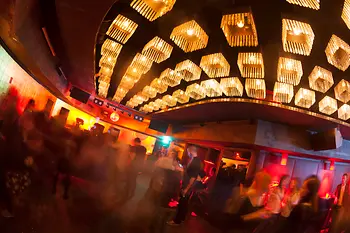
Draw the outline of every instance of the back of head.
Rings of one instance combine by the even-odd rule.
[[[252,184],[251,187],[258,190],[262,192],[266,192],[268,189],[271,182],[271,177],[268,173],[264,171],[259,171],[261,172],[257,172],[254,179]]]

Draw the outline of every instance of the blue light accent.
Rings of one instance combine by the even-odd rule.
[[[172,139],[170,136],[163,136],[162,139],[162,144],[167,145],[169,145],[171,143]]]

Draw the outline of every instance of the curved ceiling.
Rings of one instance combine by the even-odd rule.
[[[315,95],[315,101],[311,101],[310,111],[339,119],[348,120],[350,112],[350,107],[346,106],[342,109],[345,115],[339,116],[336,110],[348,102],[349,92],[342,93],[344,88],[349,91],[350,85],[346,82],[339,84],[338,96],[335,95],[335,88],[342,79],[348,80],[349,69],[347,69],[350,55],[349,39],[350,31],[342,17],[344,0],[323,1],[315,0],[302,1],[296,0],[272,0],[268,1],[254,0],[177,0],[171,9],[163,9],[162,16],[152,21],[140,14],[136,9],[145,9],[147,5],[174,1],[152,0],[141,0],[137,1],[119,0],[109,11],[100,29],[96,47],[95,68],[97,74],[101,69],[101,59],[109,59],[102,56],[104,43],[108,39],[120,43],[121,48],[115,61],[112,74],[106,75],[101,71],[96,83],[97,91],[104,97],[111,98],[124,104],[128,104],[136,109],[162,98],[167,95],[172,95],[177,90],[181,90],[180,95],[186,93],[187,86],[211,79],[220,82],[221,78],[232,77],[237,77],[243,87],[242,98],[266,98],[276,102],[284,102],[287,106],[297,107],[295,95],[302,88],[312,91]],[[130,104],[129,100],[144,90],[145,86],[150,85],[155,78],[159,78],[164,70],[170,69],[177,73],[176,65],[188,59],[202,68],[200,79],[192,81],[185,81],[183,76],[179,85],[164,87],[165,93],[160,86],[156,96],[145,101],[135,101],[142,104]],[[194,34],[200,38],[199,49],[191,52],[186,52],[177,45],[170,37],[175,27],[193,20],[198,24],[203,31]],[[127,85],[127,94],[122,98],[116,98],[115,94],[118,87],[122,87],[125,83],[121,82],[126,73],[131,73],[129,67],[138,53],[142,53],[148,59],[154,60],[151,66],[143,69],[143,74],[136,78],[137,82],[133,85]],[[229,66],[221,75],[212,75],[202,63],[203,57],[217,53],[221,53]],[[173,49],[165,49],[165,56],[159,60],[148,53],[145,46],[156,37],[162,38],[161,46],[168,45]],[[254,36],[241,38],[241,42],[237,44],[231,43],[231,47],[221,27],[224,15],[234,15],[230,21],[226,33],[236,35],[242,34]],[[134,22],[138,26],[133,28],[129,39],[118,37],[118,30],[113,34],[111,30],[114,24],[119,22],[123,26],[132,27]],[[247,90],[247,83],[251,83],[252,87],[266,84],[266,92],[256,96],[257,92]],[[226,97],[221,93],[217,96],[211,92],[203,90],[205,96],[199,100]],[[257,53],[249,54],[245,61],[252,64],[241,64],[239,53]],[[280,58],[287,58],[286,64],[281,65],[285,78],[278,71]],[[298,97],[299,105],[306,102],[301,98],[309,92],[301,91]],[[185,36],[190,36],[196,28],[189,29],[184,26]],[[315,85],[310,84],[310,76],[324,79],[316,81]],[[215,82],[209,83],[209,87],[219,92],[220,86],[215,86]],[[127,24],[117,18],[120,14],[130,20]],[[173,104],[170,99],[163,109],[171,108]],[[278,95],[277,85],[281,85],[282,94]],[[291,3],[310,3],[309,7]],[[286,82],[292,85],[276,84],[279,77],[281,83]],[[195,103],[199,101],[190,98],[188,103]],[[208,68],[217,68],[217,64],[210,64]],[[251,68],[255,71],[245,74],[246,70]],[[327,107],[319,109],[319,102]],[[242,20],[232,21],[235,16]],[[300,80],[292,78],[287,77],[299,76]],[[324,99],[327,95],[333,99]],[[182,106],[178,101],[175,106]],[[171,50],[170,57],[166,53]]]

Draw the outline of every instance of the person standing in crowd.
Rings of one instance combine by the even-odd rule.
[[[191,193],[192,187],[203,168],[203,165],[201,160],[198,156],[197,152],[197,148],[194,146],[189,146],[187,149],[187,154],[189,158],[189,162],[185,170],[182,186],[181,194],[175,217],[173,220],[168,222],[169,225],[176,226],[182,223],[185,219],[187,215],[188,211],[190,195]]]
[[[342,182],[337,187],[335,193],[335,198],[333,210],[332,215],[332,223],[330,229],[330,233],[342,232],[350,229],[349,225],[350,217],[350,209],[349,211],[350,205],[350,194],[348,174],[344,173],[342,177]]]

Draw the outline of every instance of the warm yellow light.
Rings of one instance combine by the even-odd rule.
[[[177,101],[177,99],[170,95],[164,95],[162,99],[167,105],[168,106],[172,107],[176,105]]]
[[[222,53],[216,53],[214,54],[206,55],[201,58],[200,66],[203,70],[208,76],[208,77],[213,78],[228,76],[230,71],[230,65],[225,58]]]
[[[303,74],[302,64],[301,61],[288,58],[280,57],[278,62],[277,75],[277,80],[280,82],[291,84],[297,86],[300,82],[301,78]]]
[[[174,87],[180,84],[182,77],[180,73],[177,73],[170,69],[171,68],[166,68],[161,74],[159,78],[160,81],[161,79],[161,82],[168,86]]]
[[[201,86],[204,88],[205,92],[208,97],[217,97],[222,95],[222,90],[220,84],[214,79],[210,79],[201,82]]]
[[[226,96],[242,96],[243,94],[243,86],[239,78],[235,77],[229,78],[222,78],[220,82],[221,88],[223,92]]]
[[[102,66],[101,67],[99,71],[99,75],[103,76],[107,76],[110,77],[112,75],[113,71],[113,70],[108,67]]]
[[[314,68],[309,76],[309,85],[311,89],[324,93],[330,89],[330,87],[334,84],[333,77],[331,72],[325,69],[318,66],[314,66],[316,67]]]
[[[172,96],[175,98],[176,98],[177,102],[184,104],[188,102],[189,102],[189,97],[190,99],[189,95],[185,94],[187,93],[183,91],[179,89],[179,90],[174,91]]]
[[[186,94],[192,98],[196,100],[197,100],[205,98],[206,94],[205,89],[198,84],[196,83],[189,85],[186,89]]]
[[[295,98],[295,105],[301,107],[305,108],[309,108],[314,104],[316,100],[315,99],[315,93],[314,91],[303,88],[300,88],[298,92],[296,93]]]
[[[350,100],[350,83],[347,81],[343,79],[335,86],[334,90],[335,92],[335,97],[336,99],[345,103],[349,102]]]
[[[158,100],[154,100],[156,101],[154,102],[157,107],[161,109],[166,109],[167,107],[167,103],[161,99],[156,99]]]
[[[143,16],[150,21],[153,21],[162,16],[168,12],[171,11],[176,1],[177,0],[133,0],[130,6]]]
[[[118,97],[123,99],[126,95],[129,90],[122,87],[118,87],[115,93],[114,97]]]
[[[155,102],[151,102],[147,104],[154,109],[152,110],[154,111],[158,111],[160,109],[160,105],[159,107]]]
[[[122,78],[120,83],[118,87],[119,89],[119,87],[129,90],[133,87],[136,82],[135,77],[132,76],[128,74],[125,74]]]
[[[282,19],[282,37],[283,51],[303,55],[310,55],[312,48],[315,35],[310,25],[306,23],[294,20],[286,19]]]
[[[109,69],[113,69],[116,63],[116,58],[113,57],[113,58],[107,55],[103,55],[100,59],[99,64],[100,67],[108,67]]]
[[[266,90],[265,81],[262,79],[250,79],[250,78],[245,80],[245,89],[248,96],[248,97],[260,99],[265,99],[266,95]]]
[[[350,47],[348,44],[338,37],[334,35],[333,34],[326,48],[325,53],[326,53],[328,62],[337,68],[343,71],[344,71],[349,67],[350,63]]]
[[[350,29],[350,0],[345,0],[344,5],[342,12],[341,18],[342,18],[348,28]]]
[[[140,111],[144,112],[149,113],[154,111],[153,107],[148,104],[146,105],[144,105],[144,106],[140,108]]]
[[[117,41],[124,44],[126,43],[136,30],[138,26],[136,23],[126,17],[122,16],[123,15],[118,15],[110,26],[106,34]]]
[[[103,97],[101,98],[106,98],[108,93],[108,91],[110,84],[110,79],[104,79],[104,80],[100,77],[99,81],[98,90],[98,96]]]
[[[253,16],[250,12],[239,13],[222,16],[221,27],[228,43],[231,47],[254,46],[258,46],[258,40],[257,33],[254,21]]]
[[[168,86],[163,83],[159,78],[157,78],[152,81],[150,86],[154,88],[159,94],[161,94],[167,91]]]
[[[288,2],[292,4],[298,5],[304,7],[310,8],[315,10],[319,10],[320,8],[320,0],[285,0]]]
[[[186,60],[182,62],[181,62],[176,65],[175,72],[181,75],[182,78],[187,82],[196,80],[200,79],[201,72],[201,68],[199,67],[194,63],[190,60]]]
[[[153,61],[149,59],[145,56],[140,53],[137,53],[135,57],[134,57],[130,66],[131,67],[133,67],[133,70],[140,72],[141,74],[145,74],[146,73],[151,69]]]
[[[116,42],[109,39],[106,39],[102,45],[101,50],[101,55],[104,55],[113,57],[116,60],[119,55],[123,46],[123,45],[120,44]]]
[[[294,93],[293,85],[285,83],[275,82],[273,93],[273,100],[277,102],[288,103],[290,103],[293,97]]]
[[[346,121],[350,118],[350,106],[347,104],[343,104],[338,110],[338,118],[343,120]]]
[[[143,89],[142,93],[150,98],[152,98],[156,97],[157,93],[157,90],[154,88],[150,86],[145,86]]]
[[[242,77],[249,78],[264,78],[264,67],[263,58],[261,53],[239,53],[237,63],[242,76]]]
[[[328,96],[325,96],[319,103],[319,111],[325,114],[330,115],[334,113],[337,109],[337,101],[334,99]]]
[[[159,37],[155,37],[145,45],[141,53],[151,60],[155,62],[159,63],[169,58],[171,55],[173,48],[172,46],[160,38]]]

